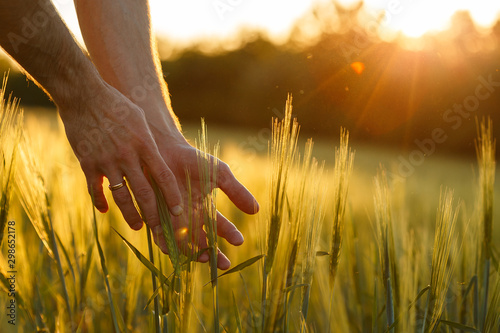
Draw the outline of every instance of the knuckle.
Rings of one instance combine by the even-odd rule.
[[[230,169],[230,168],[225,162],[219,161],[217,173],[217,184],[220,186],[225,184],[231,179],[233,175]]]
[[[156,227],[160,226],[160,221],[158,217],[156,215],[152,214],[147,214],[145,217],[145,219],[148,225],[152,230],[153,234],[153,236],[161,236],[163,235],[163,231],[161,229]]]
[[[217,163],[217,167],[220,173],[225,174],[231,174],[231,172],[230,168],[228,164],[220,160]]]
[[[109,174],[109,170],[110,166],[114,166],[116,164],[116,160],[115,159],[110,157],[111,156],[102,156],[99,158],[100,159],[95,161],[95,170],[101,175],[105,175]]]
[[[153,165],[158,164],[158,163],[163,161],[163,160],[155,144],[153,142],[152,144],[148,143],[143,143],[145,144],[140,145],[138,149],[138,152],[139,150],[141,154],[140,156],[143,161],[147,164],[149,165]]]
[[[131,143],[132,143],[134,147],[143,153],[148,154],[150,154],[154,152],[156,147],[155,141],[150,133],[145,131],[141,131],[140,133],[135,133],[131,139]]]
[[[132,228],[136,225],[140,223],[142,223],[142,221],[141,219],[136,217],[134,213],[134,215],[130,214],[123,214],[124,218],[130,227]]]
[[[168,184],[174,181],[175,179],[174,175],[173,174],[169,169],[165,168],[158,172],[155,178],[158,183],[164,184]]]
[[[118,190],[113,192],[113,196],[115,201],[118,205],[127,203],[129,201],[129,197],[128,192],[122,189]]]
[[[96,169],[95,160],[91,159],[84,158],[79,160],[80,166],[85,175],[89,182],[93,179],[95,178]]]
[[[142,136],[138,136],[134,138],[135,145],[140,148],[148,151],[153,144],[153,139],[147,136],[146,137]]]
[[[154,196],[150,187],[142,186],[143,187],[139,187],[133,191],[135,196],[140,200],[145,202],[149,202]]]
[[[121,161],[129,161],[133,160],[135,156],[135,152],[131,149],[128,147],[121,147],[120,149],[119,147],[117,154],[117,158]]]

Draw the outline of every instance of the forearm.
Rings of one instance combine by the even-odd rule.
[[[103,79],[116,88],[144,110],[153,132],[158,131],[157,125],[161,123],[167,125],[167,130],[178,133],[179,126],[176,117],[172,111],[167,86],[163,78],[154,40],[152,36],[148,2],[144,0],[75,0],[76,7],[82,33],[88,50]]]
[[[95,68],[76,43],[49,0],[18,0],[14,1],[8,0],[0,0],[0,45],[8,53],[41,85],[59,106],[68,105],[73,100],[86,94],[92,94],[92,90],[99,86],[100,78]]]

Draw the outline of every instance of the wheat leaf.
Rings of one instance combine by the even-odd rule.
[[[238,332],[241,333],[243,332],[242,328],[241,319],[235,296],[233,291],[232,295],[233,297],[233,305],[234,315],[235,315]]]
[[[144,308],[144,310],[145,310],[159,293],[159,292],[162,288],[164,284],[167,284],[168,287],[170,287],[170,282],[169,284],[168,278],[172,276],[173,274],[173,273],[168,277],[167,277],[162,281],[161,281],[159,285],[156,289],[152,295],[148,300]]]
[[[459,329],[459,330],[467,332],[480,332],[480,331],[473,327],[450,321],[444,320],[440,320],[440,324],[441,323],[445,324],[453,328]]]
[[[249,259],[244,262],[237,265],[231,269],[224,273],[218,276],[217,278],[210,281],[205,284],[204,286],[208,285],[208,284],[213,282],[223,276],[237,272],[238,272],[249,266],[253,264],[265,256],[266,255],[262,254]]]
[[[110,304],[109,305],[113,321],[113,325],[116,332],[122,332],[126,331],[126,327],[124,323],[123,318],[121,314],[117,309],[114,302],[111,291],[108,278],[109,275],[106,264],[103,250],[99,241],[95,210],[93,208],[93,219],[94,235],[99,256],[107,293]],[[94,199],[92,195],[92,201],[94,204]]]
[[[153,273],[157,276],[156,277],[162,280],[167,280],[167,277],[161,273],[157,267],[153,264],[136,248],[117,231],[116,229],[112,228],[122,239],[129,248],[134,254],[143,264],[147,268]]]

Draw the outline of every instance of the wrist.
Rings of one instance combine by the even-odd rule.
[[[181,127],[177,117],[168,105],[163,100],[158,103],[148,103],[145,105],[140,103],[136,104],[144,110],[147,122],[155,138],[161,141],[170,142],[183,143],[187,142],[182,133]]]
[[[49,92],[55,103],[59,108],[60,112],[78,112],[78,106],[86,105],[90,101],[105,90],[105,83],[100,76],[98,72],[90,61],[85,61],[77,67],[71,66],[67,66],[60,71],[59,75],[54,75]]]
[[[136,73],[120,78],[116,75],[112,75],[105,71],[103,78],[110,84],[124,95],[133,103],[139,107],[144,111],[145,117],[152,132],[155,137],[161,139],[165,139],[170,141],[174,140],[186,142],[182,134],[181,127],[177,117],[172,110],[170,99],[167,86],[164,80],[160,78],[157,72],[151,73]]]

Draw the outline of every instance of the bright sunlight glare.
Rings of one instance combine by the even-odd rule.
[[[214,36],[221,37],[226,37],[235,33],[242,27],[256,28],[261,30],[265,30],[272,35],[276,36],[287,34],[293,23],[311,7],[313,0],[292,1],[280,0],[269,1],[263,0],[254,0],[250,1],[240,0],[211,0],[207,1],[191,0],[176,1],[152,0],[151,4],[153,21],[155,25],[155,30],[159,33],[175,39],[181,38],[196,39],[202,37],[209,38]]]
[[[284,40],[288,35],[295,21],[302,16],[316,3],[327,3],[333,0],[306,0],[296,1],[276,0],[272,1],[260,0],[209,0],[205,1],[191,0],[176,1],[150,0],[153,25],[156,32],[172,41],[187,44],[201,40],[222,39],[232,37],[242,28],[246,27],[267,32],[275,40]],[[439,31],[447,28],[450,22],[450,18],[459,10],[469,11],[476,24],[482,27],[490,28],[499,18],[500,8],[500,1],[484,0],[442,0],[438,1],[430,0],[365,0],[365,9],[369,16],[364,18],[373,20],[377,17],[384,17],[381,23],[385,34],[390,35],[400,32],[408,37],[417,38],[429,32]],[[81,40],[73,2],[64,0],[53,0],[56,6],[75,35]],[[358,0],[336,0],[340,5],[347,7],[355,5]]]
[[[385,21],[388,27],[393,30],[402,32],[406,36],[415,38],[420,37],[427,33],[441,31],[445,29],[449,26],[451,17],[458,11],[469,11],[470,15],[477,25],[484,27],[489,27],[494,24],[499,17],[500,2],[482,0],[478,1],[444,1],[420,0],[418,1],[390,1],[388,6],[384,8],[385,12]],[[368,5],[371,2],[367,1]]]

